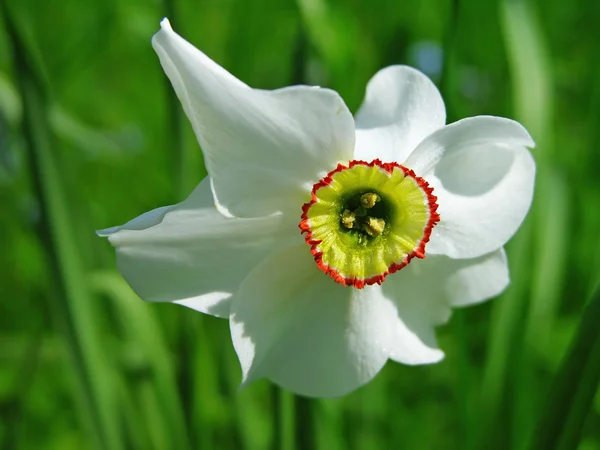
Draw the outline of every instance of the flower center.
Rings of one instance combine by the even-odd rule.
[[[345,207],[340,220],[342,226],[348,230],[354,230],[358,240],[365,241],[369,237],[373,237],[381,235],[385,229],[386,223],[386,219],[389,215],[388,207],[381,201],[382,197],[378,194],[374,192],[359,193],[349,198],[345,203]]]
[[[433,227],[440,219],[437,213],[437,200],[427,182],[414,174],[412,170],[395,163],[382,163],[379,159],[369,163],[362,161],[351,161],[348,166],[340,165],[313,186],[310,202],[303,205],[302,219],[299,226],[303,233],[319,268],[340,284],[358,288],[383,282],[386,276],[406,266],[413,257],[425,258],[424,251]]]

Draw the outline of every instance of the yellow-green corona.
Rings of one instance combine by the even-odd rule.
[[[320,269],[343,285],[358,288],[382,282],[388,274],[395,272],[408,264],[413,257],[424,257],[424,249],[433,227],[439,221],[436,200],[429,185],[410,170],[396,163],[385,163],[375,160],[369,163],[362,161],[352,161],[346,166],[340,165],[312,187],[311,201],[304,205],[300,227]]]

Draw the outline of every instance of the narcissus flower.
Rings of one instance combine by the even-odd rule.
[[[436,344],[434,328],[448,320],[452,308],[481,302],[500,293],[509,282],[504,246],[524,220],[532,199],[535,165],[528,148],[535,144],[520,123],[499,117],[479,116],[446,125],[443,100],[433,83],[419,71],[405,66],[391,66],[378,72],[367,85],[365,100],[354,118],[337,92],[317,87],[295,86],[271,91],[251,89],[175,33],[165,18],[152,42],[192,125],[204,155],[208,175],[181,204],[155,209],[121,226],[101,231],[116,248],[118,269],[142,299],[153,302],[174,302],[217,317],[229,318],[233,343],[242,367],[244,383],[263,377],[299,394],[311,396],[341,396],[370,381],[389,359],[409,365],[436,363],[445,356]]]

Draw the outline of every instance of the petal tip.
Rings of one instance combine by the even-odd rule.
[[[445,353],[440,349],[427,346],[423,346],[419,354],[415,354],[403,357],[392,352],[390,352],[389,357],[393,360],[409,366],[431,365],[441,362],[445,357]]]
[[[160,28],[153,36],[151,40],[153,46],[156,50],[158,44],[157,41],[164,33],[172,33],[174,32],[171,26],[169,19],[165,17],[160,22]]]
[[[421,361],[414,364],[412,365],[425,365],[436,364],[444,360],[446,355],[445,354],[441,349],[437,348],[433,349],[432,347],[430,354],[430,356],[429,360],[425,361]]]
[[[172,31],[172,28],[169,19],[166,17],[165,17],[161,20],[160,25],[161,29],[163,30]]]
[[[511,119],[507,119],[515,123],[521,130],[523,134],[524,146],[528,148],[535,148],[536,144],[528,129],[522,124],[519,122]]]
[[[259,375],[258,375],[256,370],[254,370],[254,365],[247,370],[248,371],[244,370],[243,369],[242,380],[237,390],[239,392],[243,390],[255,381],[263,377]]]
[[[114,226],[114,227],[107,228],[95,231],[96,235],[100,237],[108,237],[118,231],[122,227],[118,226]]]

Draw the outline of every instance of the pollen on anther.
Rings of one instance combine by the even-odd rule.
[[[377,202],[381,200],[380,196],[375,193],[369,192],[371,193],[366,193],[362,195],[360,199],[361,205],[365,208],[370,209],[374,207]]]
[[[341,218],[341,222],[343,226],[349,229],[352,229],[356,220],[356,216],[355,213],[351,211],[346,209],[342,214]]]
[[[371,236],[378,236],[382,234],[385,228],[385,220],[380,218],[376,218],[368,216],[363,226],[366,232]]]

